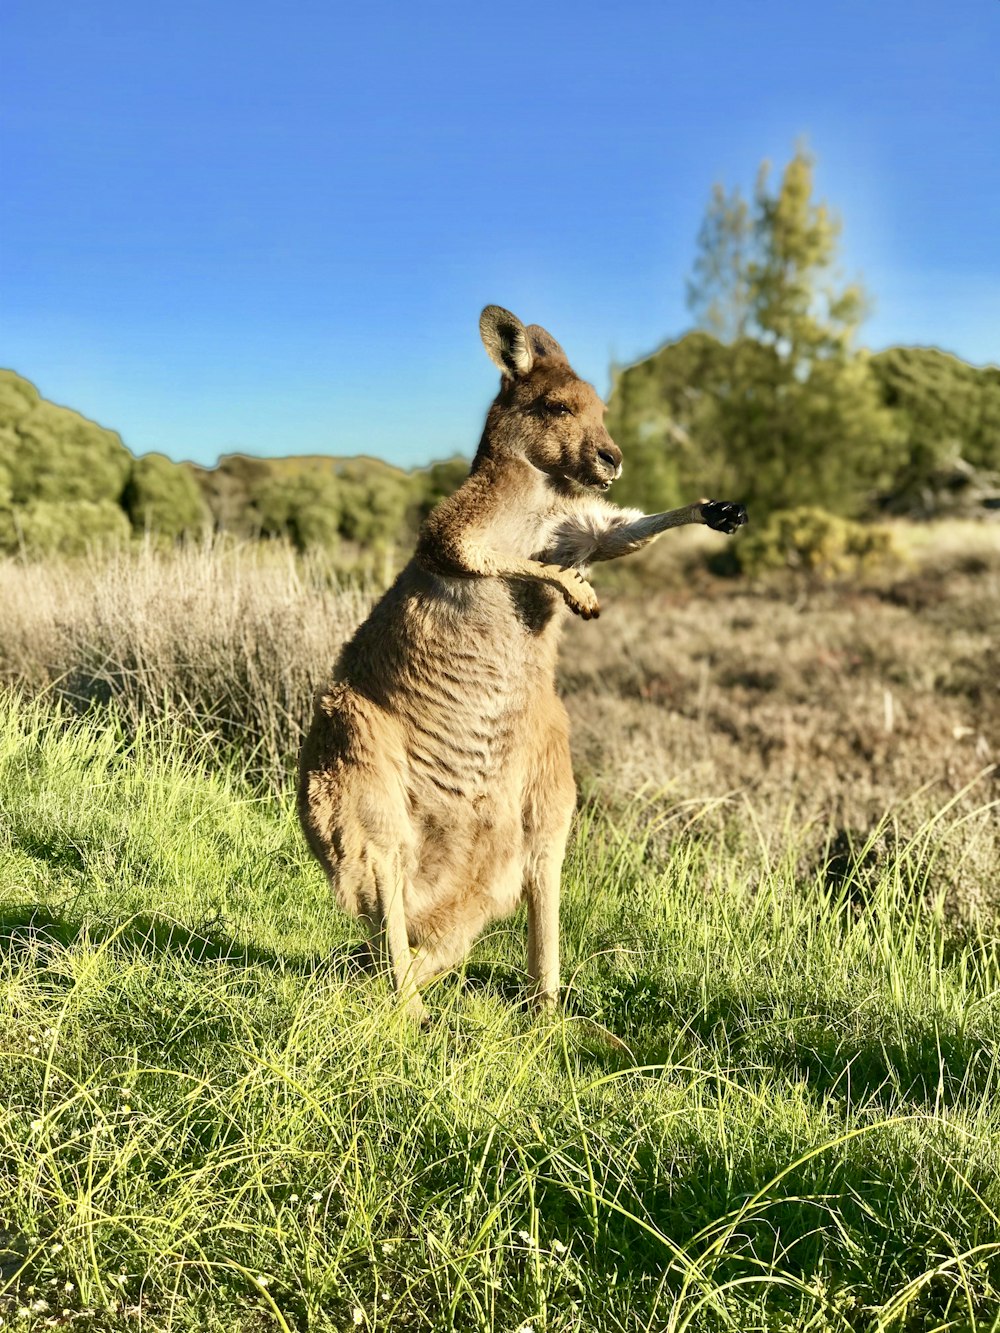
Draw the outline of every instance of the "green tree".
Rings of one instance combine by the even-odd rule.
[[[714,392],[721,391],[728,377],[729,349],[708,333],[694,331],[636,364],[614,373],[607,420],[608,429],[623,453],[623,473],[614,488],[615,502],[650,509],[671,509],[705,489],[727,494],[725,460],[709,457],[714,447]]]
[[[470,464],[468,459],[459,454],[449,459],[436,462],[412,474],[412,494],[410,502],[408,519],[410,527],[415,531],[440,500],[452,494],[468,476]]]
[[[872,493],[888,485],[901,459],[901,433],[882,401],[865,355],[854,350],[854,339],[866,304],[860,286],[839,284],[835,270],[839,225],[824,203],[813,202],[813,162],[807,151],[799,147],[774,189],[766,163],[759,173],[752,205],[717,188],[702,230],[689,299],[692,310],[706,325],[732,333],[727,373],[715,375],[709,387],[713,409],[701,427],[710,451],[724,450],[736,497],[745,498],[756,514],[806,503],[843,513],[860,512]]]
[[[403,473],[396,477],[375,471],[365,475],[356,474],[342,477],[341,484],[343,497],[339,530],[346,538],[363,546],[385,546],[409,539],[410,531],[406,516],[412,492],[412,480]]]
[[[871,367],[886,406],[892,410],[904,435],[904,458],[889,501],[894,508],[932,512],[948,505],[943,493],[977,469],[990,474],[1000,473],[1000,371],[995,367],[978,368],[935,348],[897,347],[872,356]]]
[[[149,454],[134,460],[123,497],[123,504],[133,528],[139,532],[152,532],[173,540],[201,534],[210,520],[208,507],[190,467],[174,462],[162,454]]]
[[[330,472],[315,471],[288,475],[272,474],[254,488],[252,499],[252,512],[255,517],[258,534],[267,537],[285,537],[301,552],[316,547],[330,549],[338,545],[342,498],[340,484]]]
[[[738,190],[728,195],[721,183],[716,183],[697,238],[697,252],[692,275],[687,284],[687,301],[699,324],[724,342],[745,336],[750,318],[749,260],[753,231],[750,209]]]
[[[41,398],[35,387],[10,370],[0,371],[0,465],[11,504],[18,506],[38,501],[61,503],[76,501],[119,501],[131,467],[131,455],[115,432],[105,429],[77,413]]]

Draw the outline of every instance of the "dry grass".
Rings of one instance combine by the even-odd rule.
[[[983,896],[1000,858],[995,798],[1000,728],[1000,526],[952,523],[896,529],[907,564],[869,582],[829,588],[785,581],[758,585],[711,576],[704,557],[723,543],[709,533],[676,534],[636,561],[594,573],[606,607],[599,624],[570,623],[563,652],[562,687],[573,718],[578,777],[614,804],[650,792],[665,836],[708,823],[730,825],[752,854],[778,854],[785,828],[811,821],[813,855],[884,842],[900,838],[960,791],[955,813],[981,812],[957,829],[954,858],[936,885],[963,903]],[[47,688],[79,705],[110,701],[132,724],[142,715],[179,717],[194,734],[234,746],[258,774],[277,784],[288,774],[316,687],[370,601],[372,589],[345,584],[331,567],[270,548],[209,546],[165,555],[151,548],[95,563],[0,564],[0,678],[37,692]],[[762,817],[753,827],[743,814],[746,795]]]
[[[201,740],[207,737],[239,748],[252,770],[274,782],[287,772],[319,678],[332,666],[339,648],[369,606],[372,594],[364,585],[348,586],[321,560],[299,561],[287,550],[270,546],[212,544],[165,553],[152,546],[89,562],[0,563],[0,679],[36,692],[46,689],[80,707],[111,702],[133,725],[142,717],[171,716]]]
[[[598,626],[571,624],[563,652],[564,689],[573,719],[578,770],[614,796],[661,791],[660,807],[674,827],[694,821],[729,822],[776,856],[787,828],[811,821],[816,859],[830,846],[861,849],[871,836],[869,854],[902,837],[954,796],[956,813],[980,812],[956,829],[953,861],[940,871],[935,886],[966,904],[990,890],[1000,859],[997,810],[985,808],[1000,794],[996,766],[1000,745],[1000,526],[944,523],[939,545],[932,527],[896,527],[906,563],[866,582],[827,587],[783,579],[765,583],[712,579],[696,568],[686,587],[677,572],[691,569],[704,540],[679,553],[661,545],[636,572],[645,595],[610,597]],[[749,829],[742,811],[746,795],[765,815],[760,826]],[[662,572],[662,591],[652,591],[655,576]]]

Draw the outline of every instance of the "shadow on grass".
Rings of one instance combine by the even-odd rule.
[[[344,943],[321,955],[284,954],[255,947],[228,934],[219,918],[210,918],[192,927],[156,913],[139,913],[117,921],[53,912],[36,904],[24,903],[0,907],[0,957],[18,954],[46,945],[70,949],[83,942],[149,958],[171,955],[190,963],[230,963],[237,968],[264,967],[278,971],[309,975],[322,971],[344,980],[365,975],[366,947]]]
[[[709,1131],[693,1107],[690,1119],[631,1119],[626,1100],[594,1122],[568,1103],[547,1117],[473,1132],[446,1114],[428,1116],[423,1127],[424,1148],[413,1155],[428,1162],[421,1181],[433,1197],[450,1197],[468,1190],[468,1162],[476,1162],[476,1184],[486,1198],[503,1198],[515,1216],[537,1217],[540,1249],[573,1250],[590,1271],[615,1274],[614,1297],[642,1315],[636,1326],[664,1327],[664,1313],[700,1263],[695,1290],[733,1283],[765,1286],[773,1269],[795,1283],[810,1284],[818,1272],[853,1292],[852,1311],[835,1324],[810,1323],[809,1327],[871,1329],[870,1309],[925,1273],[941,1247],[940,1216],[947,1213],[956,1251],[992,1233],[993,1214],[985,1202],[994,1177],[989,1164],[959,1157],[962,1179],[939,1169],[946,1140],[932,1130],[915,1134],[905,1125],[872,1124],[871,1133],[843,1142],[834,1129],[811,1156],[795,1114],[783,1117],[779,1098],[765,1099],[769,1108],[755,1132],[737,1123],[730,1138]],[[928,1327],[919,1317],[942,1317],[954,1292],[945,1281],[925,1284],[908,1309],[914,1329]],[[980,1271],[994,1286],[1000,1279],[1000,1257],[989,1254]],[[737,1327],[721,1318],[692,1326],[708,1329]],[[529,1269],[533,1256],[524,1231],[518,1233],[527,1242],[520,1262]],[[775,1308],[786,1308],[780,1292],[774,1290]],[[766,1327],[806,1327],[804,1321]],[[787,1312],[798,1309],[790,1290]]]
[[[962,1030],[954,1020],[921,1012],[902,1018],[897,1012],[862,1023],[846,1004],[796,1013],[781,990],[755,991],[751,1008],[745,993],[720,988],[707,997],[698,982],[642,974],[629,986],[601,992],[599,1005],[593,1006],[612,1039],[585,1041],[582,1058],[610,1069],[626,1069],[628,1065],[699,1064],[704,1051],[711,1051],[710,1063],[724,1067],[725,1077],[756,1084],[765,1072],[806,1084],[816,1099],[833,1098],[857,1106],[864,1104],[936,1108],[977,1102],[998,1092],[1000,1077],[996,1031]],[[587,997],[581,996],[576,1006],[585,1013]]]

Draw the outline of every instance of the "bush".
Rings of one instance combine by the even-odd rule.
[[[409,539],[410,534],[406,524],[406,514],[412,491],[412,481],[406,474],[392,475],[373,471],[368,476],[344,477],[341,482],[342,506],[340,520],[340,532],[349,540],[364,546],[384,547]]]
[[[0,551],[10,554],[23,552],[31,556],[66,555],[79,555],[89,551],[112,549],[128,541],[130,528],[127,517],[119,505],[109,500],[39,501],[33,504],[0,513]]]
[[[854,576],[893,562],[899,555],[891,532],[887,528],[863,524],[831,514],[820,508],[804,506],[774,512],[759,529],[748,533],[735,547],[741,570],[753,576],[776,571],[792,571],[825,580]]]
[[[202,534],[210,520],[209,510],[190,468],[159,454],[150,454],[134,460],[123,497],[123,504],[134,529],[141,533],[146,532],[158,534],[172,540]]]
[[[332,476],[318,471],[293,476],[271,475],[255,488],[249,511],[255,519],[255,534],[267,538],[287,539],[300,554],[310,549],[335,550],[339,541],[338,525],[341,518],[341,498],[339,482]]]
[[[419,470],[411,475],[411,484],[414,496],[407,519],[409,525],[415,532],[437,504],[441,500],[453,494],[469,475],[470,467],[469,460],[463,456],[457,455],[450,459],[432,463],[428,468]]]
[[[0,371],[0,464],[7,477],[6,488],[14,505],[29,505],[37,500],[55,504],[70,501],[117,501],[121,496],[131,465],[131,455],[116,433],[104,428],[75,412],[41,398],[34,386],[10,371]]]

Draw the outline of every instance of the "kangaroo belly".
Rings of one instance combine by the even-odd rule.
[[[500,580],[446,581],[421,576],[384,610],[394,621],[393,636],[379,634],[380,607],[345,652],[337,674],[347,683],[364,680],[366,691],[393,721],[404,754],[400,779],[405,790],[411,852],[406,894],[407,916],[414,942],[452,926],[464,903],[473,901],[491,917],[511,912],[519,899],[523,858],[524,793],[539,729],[536,719],[553,695],[554,635],[536,598],[527,617],[517,597]]]
[[[503,657],[478,651],[443,640],[434,656],[421,654],[396,702],[407,756],[405,783],[417,847],[416,864],[408,891],[408,919],[419,936],[445,930],[442,913],[461,912],[463,902],[474,897],[481,909],[489,898],[491,917],[511,911],[519,898],[522,854],[522,809],[526,772],[525,742],[533,703],[523,685],[523,665],[510,662],[510,643]]]

